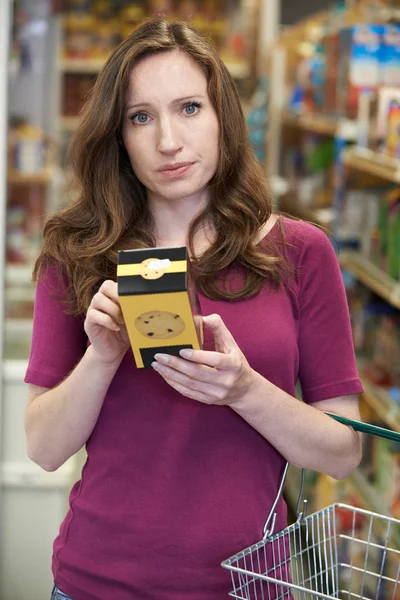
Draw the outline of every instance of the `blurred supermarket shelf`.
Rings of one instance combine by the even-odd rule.
[[[274,176],[269,179],[269,187],[273,195],[279,197],[289,192],[289,182],[285,179],[279,176]]]
[[[366,403],[376,414],[386,426],[399,433],[400,433],[400,406],[397,406],[386,391],[382,388],[377,387],[370,383],[364,378],[362,378],[362,382],[364,389],[363,399]]]
[[[342,156],[344,165],[351,168],[356,169],[362,172],[379,177],[386,180],[396,183],[400,183],[400,161],[390,157],[382,153],[376,152],[366,148],[358,147],[354,147],[344,151]]]
[[[378,514],[388,514],[389,508],[384,503],[382,495],[370,484],[365,476],[359,468],[350,475],[349,480],[357,493],[358,493],[363,502],[363,508]],[[400,532],[395,530],[393,525],[391,531],[391,536],[395,547],[400,549]],[[376,532],[386,537],[388,533],[387,528],[383,528]],[[379,526],[378,520],[375,524],[375,526]]]
[[[358,127],[357,121],[341,118],[337,118],[327,115],[317,113],[305,115],[286,112],[282,114],[282,124],[288,126],[296,127],[302,130],[322,135],[331,136],[336,136],[351,141],[355,141],[357,137]]]
[[[4,324],[4,328],[6,335],[15,336],[21,335],[30,338],[32,334],[33,323],[32,319],[22,319],[6,318]]]
[[[24,184],[28,185],[35,184],[45,184],[49,183],[51,179],[54,171],[50,168],[38,172],[30,173],[24,173],[19,171],[15,169],[8,170],[7,175],[7,182],[10,184]]]
[[[31,286],[33,265],[19,264],[8,264],[5,271],[6,275],[6,284],[13,285],[24,285]]]
[[[99,73],[105,62],[103,59],[99,60],[93,59],[62,59],[59,63],[59,70],[66,73],[87,74],[91,74],[95,75]]]
[[[7,302],[11,303],[28,302],[33,302],[35,298],[35,288],[32,286],[30,287],[22,285],[13,285],[6,288],[5,293],[5,297]]]
[[[59,70],[65,73],[88,74],[96,75],[100,71],[106,60],[84,59],[62,59],[59,63]],[[240,61],[224,60],[225,64],[234,79],[246,79],[250,74],[249,64],[245,61]]]
[[[74,468],[74,459],[70,459],[55,472],[47,472],[37,465],[32,462],[23,461],[19,462],[13,461],[5,462],[1,463],[0,477],[3,485],[7,487],[27,488],[29,489],[34,488],[69,489],[73,480]]]
[[[391,278],[369,260],[356,252],[342,252],[339,257],[342,268],[349,272],[358,280],[384,299],[393,306],[400,309],[400,282]]]
[[[67,132],[65,133],[72,132],[77,128],[77,127],[79,123],[79,117],[77,116],[62,116],[60,119],[60,124],[62,131]]]
[[[334,209],[330,207],[324,207],[318,208],[300,201],[297,193],[293,190],[290,190],[279,195],[278,202],[278,209],[283,212],[293,216],[316,224],[324,227],[329,228],[334,218]]]

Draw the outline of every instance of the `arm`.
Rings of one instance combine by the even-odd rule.
[[[335,421],[323,413],[327,411],[356,420],[360,419],[357,396],[340,397],[308,405],[291,396],[275,386],[260,375],[255,374],[254,383],[240,401],[232,405],[233,409],[276,448],[284,456],[287,461],[296,466],[326,473],[337,479],[345,478],[357,467],[361,459],[361,436],[351,428]]]
[[[53,389],[48,389],[33,385],[29,386],[27,406],[25,412],[25,428],[27,444],[27,452],[30,459],[47,471],[54,471],[79,450],[87,441],[97,421],[108,388],[118,367],[118,362],[104,365],[95,354],[91,345],[80,362],[73,371],[60,385]]]
[[[25,415],[25,426],[28,456],[46,470],[55,470],[86,443],[97,421],[108,388],[129,346],[129,341],[126,329],[122,324],[122,316],[119,304],[116,282],[106,280],[92,300],[85,319],[84,329],[91,344],[78,364],[63,382],[51,389],[31,383]],[[58,321],[63,322],[64,329],[68,324],[59,317]],[[53,326],[57,327],[57,318]],[[61,337],[63,331],[57,331]]]
[[[211,329],[214,335],[217,352],[182,350],[181,355],[187,360],[165,355],[156,355],[157,363],[153,366],[171,386],[187,397],[209,404],[228,405],[274,446],[291,463],[299,467],[325,472],[335,478],[344,478],[359,464],[361,457],[360,436],[353,429],[334,420],[321,411],[329,411],[348,418],[359,419],[357,396],[341,397],[319,402],[312,406],[305,404],[277,387],[251,368],[218,314],[204,318],[205,326]]]

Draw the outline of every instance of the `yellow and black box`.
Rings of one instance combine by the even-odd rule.
[[[155,354],[160,352],[179,356],[179,351],[184,348],[201,349],[203,344],[203,334],[200,307],[194,283],[190,270],[190,263],[186,247],[158,248],[127,250],[119,251],[117,273],[119,299],[137,368],[150,368]]]

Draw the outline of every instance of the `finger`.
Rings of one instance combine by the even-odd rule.
[[[181,358],[165,354],[157,353],[154,357],[155,359],[160,365],[167,366],[189,377],[200,381],[209,382],[216,375],[216,370],[204,364],[195,364]]]
[[[225,354],[220,352],[185,349],[180,351],[180,355],[187,361],[201,364],[219,370],[227,370],[233,368],[235,365],[232,354]]]
[[[104,313],[93,308],[89,312],[88,310],[87,316],[85,322],[85,331],[89,325],[90,326],[96,325],[101,326],[113,331],[119,331],[120,329],[119,325],[113,320],[111,316]]]
[[[204,326],[212,332],[214,337],[216,351],[226,354],[237,348],[237,344],[232,335],[224,323],[221,317],[217,314],[213,314],[202,318],[203,320]]]
[[[210,404],[209,398],[204,394],[202,392],[191,389],[169,378],[164,377],[164,379],[170,386],[181,394],[186,397],[206,404]]]
[[[213,382],[206,381],[192,377],[182,372],[164,364],[154,361],[152,364],[153,369],[155,370],[163,376],[192,390],[201,392],[205,394],[211,395],[215,385]]]
[[[123,323],[124,321],[122,313],[120,306],[115,303],[110,297],[106,295],[101,291],[98,291],[93,297],[91,304],[91,308],[93,308],[111,316],[117,323]]]
[[[115,281],[111,280],[105,280],[101,285],[99,289],[99,291],[109,298],[114,302],[119,305],[120,304],[118,292],[118,285]]]

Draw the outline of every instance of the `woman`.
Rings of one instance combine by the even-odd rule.
[[[335,254],[326,235],[312,225],[273,216],[262,173],[250,149],[235,84],[209,42],[187,26],[160,21],[144,24],[119,46],[104,67],[87,102],[72,147],[72,162],[81,187],[76,202],[49,219],[44,232],[44,244],[34,272],[38,281],[31,355],[26,380],[30,388],[25,420],[29,457],[47,470],[55,470],[86,443],[88,458],[80,479],[71,490],[70,507],[54,545],[53,566],[55,585],[53,597],[93,600],[169,599],[218,600],[229,593],[229,575],[220,566],[221,561],[259,538],[263,522],[277,490],[285,461],[343,478],[360,462],[359,434],[325,415],[325,411],[359,419],[357,394],[362,390],[356,371],[346,299]],[[182,353],[183,358],[156,355],[152,370],[136,370],[118,300],[116,275],[118,249],[185,245],[190,249],[204,321],[205,341],[204,350]],[[277,527],[285,527],[286,509],[280,501]],[[300,378],[304,403],[295,398],[295,384]]]

